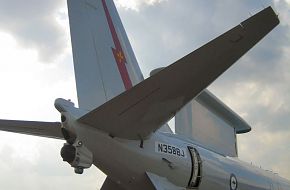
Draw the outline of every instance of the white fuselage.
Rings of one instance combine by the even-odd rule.
[[[201,170],[199,174],[201,178],[197,189],[204,190],[208,190],[212,189],[219,190],[230,189],[233,174],[237,181],[234,185],[238,185],[238,189],[249,190],[286,190],[290,189],[289,182],[270,172],[265,171],[252,165],[243,162],[236,158],[228,157],[221,155],[201,147],[197,145],[189,139],[185,140],[175,135],[157,132],[151,135],[149,139],[144,140],[143,145],[141,141],[127,140],[111,137],[107,134],[85,125],[78,125],[77,130],[79,137],[87,148],[93,152],[94,158],[93,164],[100,169],[106,174],[116,181],[122,186],[128,189],[149,189],[152,187],[143,183],[146,177],[146,171],[166,178],[172,183],[179,187],[188,188],[189,182],[192,176],[193,164],[192,157],[189,151],[189,147],[195,148],[199,155],[201,162],[199,166]]]

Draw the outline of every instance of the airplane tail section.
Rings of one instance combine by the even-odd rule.
[[[132,87],[143,80],[143,77],[121,21],[115,6],[113,0],[68,0],[68,5],[71,35],[75,73],[79,105],[80,109],[91,110],[99,106]]]
[[[110,136],[135,140],[145,139],[158,129],[174,116],[177,112],[198,95],[218,77],[224,72],[256,44],[274,28],[279,24],[279,20],[276,14],[270,6],[230,30],[196,50],[167,67],[158,72],[144,81],[99,107],[79,118],[77,121],[108,133]],[[216,109],[222,112],[226,107],[220,105],[221,109]],[[212,101],[212,105],[218,105],[218,101]],[[247,126],[244,130],[238,130],[242,132],[249,130]],[[204,98],[213,99],[210,95]],[[226,110],[225,113],[231,113]],[[232,133],[234,132],[234,128],[232,128]],[[227,120],[232,121],[232,119]]]

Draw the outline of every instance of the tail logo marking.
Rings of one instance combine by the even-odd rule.
[[[112,51],[116,62],[122,79],[126,90],[132,88],[132,83],[127,70],[125,63],[127,63],[121,44],[118,38],[117,33],[115,28],[111,17],[106,3],[106,0],[102,0],[102,2],[107,20],[112,36],[115,47],[114,49],[112,46]]]

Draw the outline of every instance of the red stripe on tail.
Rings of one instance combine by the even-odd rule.
[[[124,84],[126,90],[130,89],[132,87],[132,83],[130,78],[125,64],[127,63],[126,58],[125,56],[116,32],[113,22],[111,17],[105,0],[102,0],[102,2],[107,20],[111,33],[115,47],[114,49],[112,46],[112,51],[116,61],[120,74]]]

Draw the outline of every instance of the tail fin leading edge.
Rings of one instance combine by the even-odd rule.
[[[79,105],[80,109],[91,110],[99,106],[130,88],[143,80],[143,77],[121,21],[115,6],[113,0],[68,0],[70,26],[74,63],[76,81]]]

